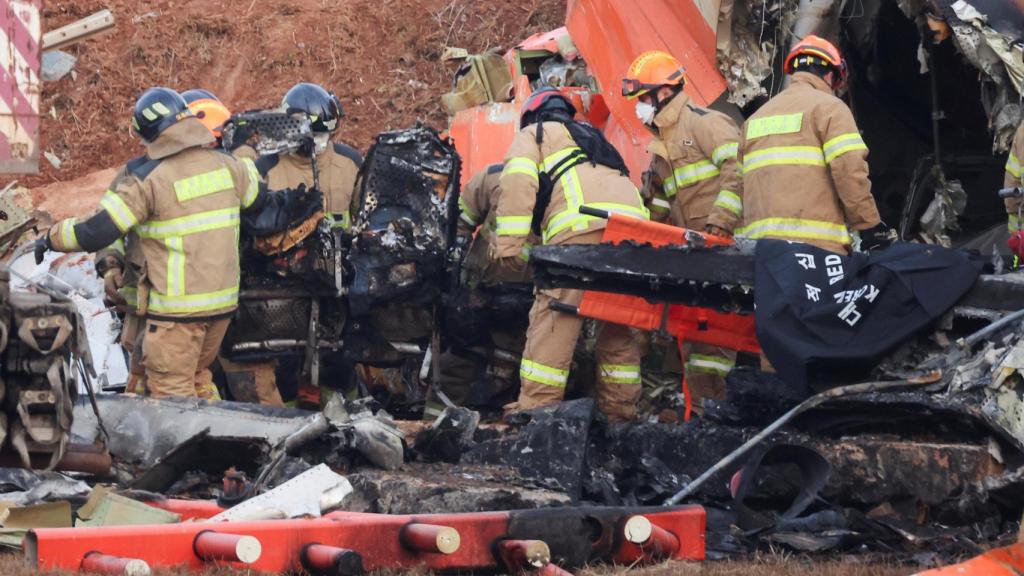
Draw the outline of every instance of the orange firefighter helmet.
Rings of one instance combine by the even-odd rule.
[[[784,63],[784,70],[785,74],[791,74],[809,65],[816,65],[834,68],[836,72],[832,88],[837,88],[845,81],[847,72],[846,64],[838,48],[832,43],[816,35],[809,35],[796,44],[787,56]]]
[[[648,51],[637,57],[631,65],[623,82],[622,95],[630,99],[634,99],[663,86],[685,86],[685,70],[681,63],[672,55],[662,51]]]
[[[227,107],[211,92],[201,89],[193,89],[181,93],[191,111],[217,138],[221,138],[221,129],[224,123],[230,118],[231,114]]]

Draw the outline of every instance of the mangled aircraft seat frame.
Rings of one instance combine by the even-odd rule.
[[[436,311],[451,268],[449,248],[454,245],[458,207],[460,160],[451,141],[440,137],[435,130],[423,125],[409,129],[382,133],[369,150],[358,179],[360,209],[355,220],[353,242],[345,260],[351,281],[346,286],[350,319],[346,326],[346,356],[357,361],[376,362],[397,360],[398,349],[388,343],[398,342],[425,345],[434,331]]]
[[[289,248],[269,254],[264,246],[250,246],[245,252],[239,310],[223,347],[230,358],[253,360],[306,352],[306,366],[315,365],[319,348],[341,349],[349,360],[386,364],[400,359],[402,352],[390,342],[413,343],[423,350],[434,328],[434,310],[448,270],[448,250],[455,233],[460,162],[453,145],[429,128],[420,127],[381,134],[368,153],[357,181],[360,207],[351,230],[342,232],[325,227],[323,220],[313,231],[281,244]],[[288,129],[265,145],[284,142],[274,150],[302,137],[303,131],[287,125]],[[276,135],[279,121],[266,129]]]
[[[55,302],[47,295],[32,293],[9,293],[9,272],[0,271],[0,350],[2,354],[2,378],[0,392],[3,401],[0,416],[0,452],[12,451],[25,469],[33,466],[33,455],[37,456],[36,463],[45,458],[47,469],[53,469],[67,451],[70,441],[73,406],[78,394],[77,374],[79,370],[92,370],[84,324],[74,304],[70,302]]]

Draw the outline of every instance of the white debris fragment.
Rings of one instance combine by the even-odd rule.
[[[259,519],[277,518],[320,517],[323,512],[338,507],[354,491],[351,483],[344,477],[335,473],[325,464],[320,464],[273,489],[243,502],[211,518],[210,521],[245,521]]]

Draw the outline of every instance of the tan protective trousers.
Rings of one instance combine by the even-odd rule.
[[[693,412],[699,415],[703,415],[703,399],[726,400],[726,377],[735,365],[736,352],[730,350],[701,343],[686,343],[683,348],[686,355],[686,361],[684,366]]]
[[[129,373],[125,392],[130,393],[142,393],[143,383],[145,372],[141,359],[142,339],[144,332],[143,327],[145,323],[145,319],[128,311],[124,317],[120,339],[120,345],[129,353],[128,364]]]
[[[549,306],[553,299],[576,307],[580,302],[583,291],[570,289],[537,290],[535,301],[530,313],[530,323],[520,371],[521,390],[517,402],[506,406],[506,413],[541,407],[561,401],[564,396],[573,355],[584,318],[551,310]],[[640,351],[629,327],[601,322],[598,326],[598,335],[596,347],[597,363],[597,401],[599,409],[613,422],[633,420],[636,415],[636,405],[641,393]]]
[[[209,367],[215,359],[230,322],[230,317],[211,321],[181,322],[147,319],[143,344],[143,363],[146,374],[146,388],[149,395],[158,398],[172,396],[197,397],[214,400],[220,399]]]
[[[284,403],[276,384],[277,361],[235,362],[220,356],[219,361],[225,373],[227,384],[235,400],[241,402],[257,403],[263,405],[281,407]]]

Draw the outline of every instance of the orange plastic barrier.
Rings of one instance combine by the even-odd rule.
[[[913,576],[1018,576],[1024,572],[1024,542],[1006,547],[995,549],[962,563],[918,573]]]
[[[644,561],[652,557],[699,561],[705,558],[705,511],[697,505],[668,508],[586,508],[427,515],[390,515],[338,512],[316,519],[213,523],[207,522],[117,527],[42,529],[30,531],[23,544],[29,563],[40,570],[80,571],[84,565],[100,561],[118,563],[127,558],[155,568],[177,566],[202,571],[217,563],[271,573],[290,573],[313,569],[342,571],[421,568],[442,571],[506,568],[516,564],[537,574],[565,574],[554,565],[547,564],[548,550],[564,553],[590,545],[589,560],[614,561],[618,558]],[[579,514],[579,534],[566,534],[564,519],[570,514]],[[655,554],[639,553],[637,548],[654,550]]]

